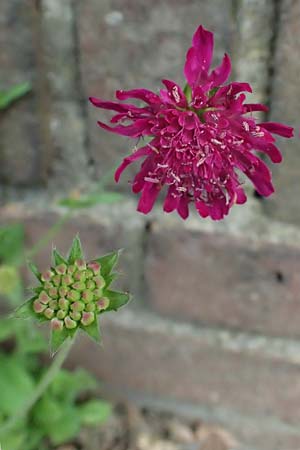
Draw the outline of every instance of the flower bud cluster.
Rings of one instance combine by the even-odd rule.
[[[87,263],[81,259],[77,259],[74,264],[69,265],[62,263],[44,272],[41,276],[42,289],[38,297],[33,303],[33,309],[36,314],[45,318],[51,321],[51,326],[53,330],[61,330],[65,328],[70,330],[91,325],[96,319],[97,314],[106,309],[109,305],[110,300],[102,294],[105,286],[105,281],[101,274],[101,265],[96,261]]]

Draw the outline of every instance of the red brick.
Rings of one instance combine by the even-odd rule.
[[[300,398],[299,365],[288,362],[289,345],[294,346],[295,354],[299,354],[299,344],[284,343],[281,348],[272,341],[249,336],[196,328],[174,324],[160,319],[154,315],[133,312],[128,309],[122,312],[105,316],[102,321],[102,331],[104,338],[104,347],[97,347],[85,339],[79,340],[68,364],[84,366],[93,372],[104,382],[109,385],[110,392],[122,397],[135,396],[143,398],[146,403],[157,400],[160,406],[168,404],[167,400],[173,399],[173,408],[186,406],[185,411],[199,413],[198,419],[208,419],[220,423],[231,430],[240,443],[240,449],[251,448],[269,450],[281,450],[285,448],[292,450],[298,450],[300,446],[300,434],[298,425],[300,418],[299,402]]]
[[[179,319],[249,331],[253,331],[268,335],[289,336],[300,336],[300,247],[278,244],[263,243],[256,240],[215,233],[193,232],[181,229],[163,230],[155,227],[149,236],[148,247],[149,251],[145,266],[145,276],[147,287],[147,297],[150,307],[162,314]]]

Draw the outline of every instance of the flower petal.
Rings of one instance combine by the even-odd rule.
[[[166,98],[162,99],[167,101],[167,103],[171,103],[175,105],[183,108],[187,106],[187,100],[180,86],[174,82],[170,80],[162,80],[163,84],[167,87],[167,92],[165,91],[161,91],[167,95],[164,97]]]
[[[272,122],[263,122],[265,123],[261,123],[258,125],[264,128],[270,132],[284,137],[289,138],[293,137],[293,131],[294,131],[293,127],[288,126],[280,123]]]
[[[143,147],[142,147],[137,150],[131,155],[124,158],[122,163],[121,164],[117,169],[115,173],[115,181],[118,182],[122,173],[127,167],[129,165],[138,159],[144,156],[151,154],[152,150],[148,145]]]
[[[186,61],[184,69],[184,72],[186,79],[190,86],[196,85],[202,81],[207,79],[208,71],[210,67],[212,59],[214,41],[213,34],[200,25],[194,34],[192,42],[192,47],[188,51],[186,57]]]
[[[244,104],[244,107],[245,113],[250,112],[259,111],[268,112],[269,110],[269,109],[266,105],[257,103],[258,104]]]
[[[225,82],[226,82],[231,72],[231,62],[229,57],[226,53],[223,58],[222,63],[217,68],[212,71],[208,79],[208,80],[212,82],[212,87],[216,87],[221,85]]]
[[[149,213],[151,211],[160,191],[160,187],[156,184],[146,182],[142,191],[140,199],[138,205],[137,210],[145,214]]]
[[[134,137],[139,137],[145,135],[151,135],[151,133],[149,127],[149,123],[148,119],[138,119],[140,120],[136,120],[133,124],[127,126],[119,125],[115,127],[111,127],[104,123],[100,121],[97,122],[100,127],[108,131],[125,136]]]
[[[157,104],[161,103],[161,100],[159,96],[153,92],[147,89],[132,89],[134,90],[123,91],[125,90],[120,90],[116,91],[116,95],[117,99],[121,100],[125,100],[129,98],[134,98],[145,101],[147,103],[151,105],[152,104]]]

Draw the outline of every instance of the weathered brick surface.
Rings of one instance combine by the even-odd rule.
[[[231,1],[214,0],[213,2],[190,0],[183,2],[172,0],[165,1],[157,0],[146,2],[142,0],[115,0],[111,1],[81,0],[78,4],[78,21],[80,44],[82,77],[86,97],[92,95],[112,99],[116,89],[128,89],[139,86],[157,90],[163,77],[182,81],[182,71],[186,53],[194,30],[201,22],[216,33],[216,59],[220,58],[225,49],[229,51],[232,41],[232,28]],[[91,152],[96,162],[98,173],[102,173],[121,159],[136,142],[131,143],[98,129],[96,122],[100,117],[108,117],[90,106],[89,111],[89,133],[91,142]],[[130,176],[124,176],[124,184]]]
[[[268,89],[268,83],[271,53],[271,42],[276,32],[274,25],[275,3],[273,0],[241,0],[236,3],[236,16],[237,38],[235,42],[236,58],[235,71],[235,75],[238,80],[249,82],[253,88],[253,94],[249,96],[252,102],[265,102]]]
[[[0,180],[5,183],[18,185],[33,184],[41,180],[40,160],[39,155],[40,147],[38,121],[36,115],[37,104],[33,94],[18,104],[13,105],[8,113],[1,116],[0,149]],[[32,7],[20,0],[2,0],[0,6],[0,45],[1,49],[0,56],[0,89],[5,90],[19,83],[34,80],[35,61],[34,50],[34,29]]]
[[[266,203],[266,209],[271,217],[300,225],[300,217],[299,199],[300,191],[299,175],[300,159],[300,142],[298,138],[300,108],[298,87],[299,83],[300,59],[295,55],[299,54],[300,40],[300,2],[292,0],[283,0],[280,2],[281,8],[279,22],[279,31],[277,41],[277,45],[274,63],[274,76],[272,89],[271,108],[271,119],[275,121],[283,121],[296,127],[296,139],[289,141],[283,140],[279,143],[284,152],[284,162],[282,166],[275,171],[275,179],[276,193],[270,201]]]
[[[93,371],[102,380],[109,383],[112,391],[116,388],[118,393],[124,396],[129,395],[129,391],[141,392],[145,395],[158,397],[162,400],[168,398],[177,399],[178,403],[189,402],[213,420],[217,420],[232,430],[244,449],[281,450],[285,448],[296,450],[300,447],[300,434],[298,425],[300,419],[299,344],[290,342],[283,343],[279,354],[271,341],[249,336],[178,325],[160,319],[156,316],[132,312],[127,309],[122,312],[103,317],[102,328],[104,339],[104,347],[96,347],[85,339],[78,342],[69,364],[76,365],[83,365]],[[291,347],[298,358],[297,363],[292,363],[289,358]]]
[[[148,299],[150,307],[163,314],[182,320],[189,320],[216,326],[220,325],[272,335],[293,336],[300,336],[300,278],[299,274],[300,258],[300,245],[296,246],[265,243],[241,237],[236,237],[220,233],[188,232],[179,228],[171,231],[154,227],[149,236],[148,253],[145,266],[145,275],[148,291]]]

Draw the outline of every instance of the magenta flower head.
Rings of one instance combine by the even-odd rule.
[[[214,221],[224,218],[234,204],[243,204],[246,200],[246,195],[242,185],[241,172],[250,179],[259,194],[266,197],[274,192],[270,169],[255,153],[256,151],[266,154],[275,164],[282,161],[281,153],[275,145],[274,134],[289,138],[293,136],[293,128],[282,124],[270,122],[258,123],[253,114],[257,111],[268,111],[265,105],[245,103],[245,92],[252,92],[249,83],[233,82],[225,84],[231,72],[231,65],[229,55],[225,54],[221,64],[211,72],[214,40],[212,33],[200,26],[194,34],[191,47],[187,52],[184,72],[187,83],[183,90],[174,81],[162,80],[165,87],[157,94],[146,89],[120,90],[116,92],[117,99],[121,101],[131,98],[143,101],[145,106],[137,106],[131,103],[109,102],[94,97],[89,99],[94,106],[116,112],[111,121],[113,127],[98,121],[100,127],[115,133],[137,139],[138,143],[147,138],[143,145],[125,158],[115,173],[116,182],[126,167],[140,158],[144,160],[132,183],[133,193],[141,193],[137,210],[146,214],[150,212],[162,188],[166,185],[166,195],[163,208],[165,212],[177,211],[182,218],[187,219],[189,212],[189,204],[193,202],[201,217],[211,217]]]
[[[98,316],[103,313],[118,309],[129,301],[129,295],[125,293],[111,290],[110,285],[116,277],[116,273],[112,272],[118,260],[119,252],[114,252],[89,262],[84,261],[80,240],[76,236],[66,259],[55,248],[53,252],[53,265],[41,274],[32,263],[30,267],[40,284],[33,289],[34,296],[17,309],[15,316],[25,318],[30,317],[40,322],[50,321],[51,331],[51,343],[52,351],[55,352],[66,339],[71,338],[80,330],[85,332],[95,340],[100,342],[100,334],[98,322]]]

